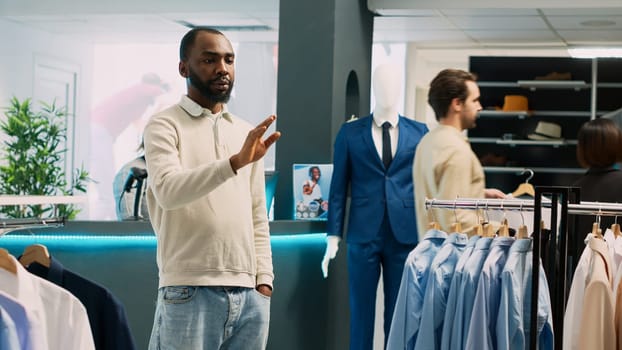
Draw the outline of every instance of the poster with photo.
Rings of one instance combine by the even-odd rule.
[[[294,218],[298,220],[326,220],[329,206],[328,202],[332,172],[332,164],[293,164],[293,170]]]

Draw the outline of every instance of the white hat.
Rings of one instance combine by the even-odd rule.
[[[529,139],[536,140],[557,140],[561,139],[561,126],[558,124],[549,122],[539,121],[536,127],[535,131],[527,136]]]

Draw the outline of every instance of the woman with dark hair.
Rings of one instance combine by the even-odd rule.
[[[622,203],[622,171],[616,168],[615,164],[622,159],[622,132],[612,120],[600,118],[589,121],[583,124],[578,132],[577,159],[580,165],[589,170],[573,185],[580,188],[581,201],[609,202]],[[579,216],[575,233],[576,241],[571,247],[577,260],[585,246],[582,235],[591,232],[595,218],[588,216]],[[614,217],[602,217],[600,226],[603,231],[614,223]]]

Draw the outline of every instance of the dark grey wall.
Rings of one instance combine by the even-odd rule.
[[[279,40],[279,57],[277,101],[278,128],[283,134],[276,147],[276,168],[280,173],[275,200],[275,220],[293,219],[292,163],[331,163],[333,142],[340,126],[350,114],[363,115],[369,113],[373,15],[367,9],[365,0],[330,0],[315,2],[285,1],[280,1]],[[350,99],[346,98],[348,76],[354,76],[359,85],[350,89]],[[347,110],[347,101],[354,101]]]

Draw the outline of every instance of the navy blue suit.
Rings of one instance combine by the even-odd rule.
[[[388,333],[395,302],[399,288],[404,262],[408,254],[418,244],[418,237],[415,213],[412,171],[415,150],[420,140],[429,129],[423,124],[399,115],[397,148],[389,169],[385,168],[372,139],[373,116],[367,116],[343,125],[336,138],[333,159],[333,170],[330,192],[327,231],[328,235],[342,236],[344,232],[347,196],[349,188],[351,198],[345,239],[348,247],[348,264],[350,299],[350,349],[372,349],[376,291],[382,264],[385,301],[384,324],[385,337]]]

